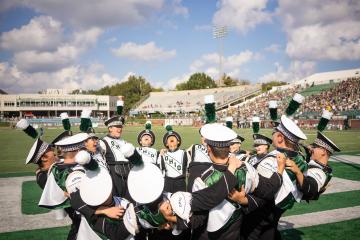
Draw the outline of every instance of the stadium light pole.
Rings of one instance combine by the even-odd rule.
[[[227,31],[227,26],[213,26],[213,37],[214,39],[218,39],[219,45],[219,82],[218,80],[219,86],[221,86],[223,85],[222,81],[223,71],[223,66],[222,62],[223,54],[223,39],[227,36],[228,30]]]

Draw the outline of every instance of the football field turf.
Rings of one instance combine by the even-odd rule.
[[[0,177],[33,176],[35,165],[31,164],[27,165],[24,164],[27,154],[34,140],[25,135],[22,131],[8,128],[0,128],[0,143],[1,147],[0,156]],[[358,229],[360,226],[360,218],[351,220],[314,226],[295,229],[284,230],[282,233],[285,239],[359,239]],[[332,193],[321,196],[320,201],[301,204],[297,204],[294,208],[286,212],[285,216],[296,215],[312,212],[318,212],[322,211],[356,206],[360,206],[360,190]],[[350,130],[352,131],[325,131],[324,133],[334,141],[342,150],[342,155],[360,155],[360,131]],[[12,232],[0,233],[0,239],[48,239],[50,235],[52,239],[66,239],[66,233],[69,227],[61,227],[59,228],[51,228]],[[22,189],[21,206],[13,206],[21,209],[22,214],[38,214],[46,212],[37,207],[37,202],[41,192],[34,181],[25,181],[22,185]],[[360,181],[360,165],[346,162],[329,162],[333,168],[334,177],[356,181]],[[199,143],[199,139],[198,128],[188,127],[178,127],[174,126],[174,130],[179,132],[182,137],[182,144],[181,148],[187,148],[193,143]],[[124,139],[136,145],[137,145],[137,135],[144,127],[137,127],[125,126],[123,135]],[[251,151],[252,143],[252,129],[234,129],[246,139],[241,148]],[[156,142],[154,147],[158,149],[162,147],[162,137],[165,132],[164,127],[153,127],[156,137]],[[61,132],[61,129],[45,129],[44,140],[48,142]],[[308,137],[306,143],[310,143],[316,136],[316,131],[305,131]],[[259,132],[271,137],[271,129],[263,129]],[[102,128],[96,130],[100,137],[105,135],[106,129]],[[78,131],[78,127],[73,127],[75,133]]]

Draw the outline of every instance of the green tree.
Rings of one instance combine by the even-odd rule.
[[[229,87],[241,85],[249,85],[250,83],[250,81],[248,80],[239,80],[231,77],[225,74],[224,74],[222,78],[223,82],[223,84],[227,87]]]
[[[271,88],[275,86],[280,86],[288,84],[286,82],[274,81],[270,81],[272,82],[262,83],[262,92],[266,92],[270,90]]]
[[[193,74],[192,74],[187,82],[181,83],[176,85],[176,90],[187,90],[200,89],[213,88],[217,87],[215,81],[209,76],[204,73],[195,73]]]
[[[240,82],[236,79],[231,78],[231,77],[226,75],[225,73],[222,78],[223,84],[228,87],[235,86],[237,86],[239,83]]]
[[[143,97],[150,93],[152,91],[162,91],[162,88],[153,88],[146,80],[146,79],[141,76],[129,76],[127,81],[110,86],[106,86],[98,90],[90,90],[86,93],[100,95],[123,96],[124,96],[125,105],[124,106],[124,110],[125,112],[129,111],[135,103],[139,101]]]

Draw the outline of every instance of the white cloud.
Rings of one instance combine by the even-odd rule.
[[[75,60],[76,60],[80,53],[79,49],[73,46],[66,45],[59,47],[56,51],[52,52],[47,52],[27,51],[15,53],[13,60],[14,64],[19,68],[25,71],[34,72],[41,72],[45,71],[47,72],[57,70],[69,65],[73,64]]]
[[[286,52],[292,59],[309,60],[355,60],[360,59],[360,2],[350,0],[342,1],[332,0],[326,1],[326,4],[320,1],[304,1],[280,0],[278,9],[276,11],[282,22],[285,30],[288,36],[288,42],[286,48]]]
[[[64,22],[68,22],[74,26],[86,28],[95,26],[104,28],[105,27],[120,26],[137,24],[144,21],[152,16],[160,10],[161,10],[164,4],[164,0],[127,0],[123,1],[115,0],[104,0],[100,1],[96,0],[78,0],[76,1],[70,0],[52,1],[46,0],[33,0],[29,1],[21,1],[22,5],[33,9],[37,12],[53,16],[57,19],[59,19]]]
[[[185,17],[186,19],[189,15],[189,11],[188,8],[185,7],[181,5],[182,1],[183,0],[173,0],[172,3],[173,12],[177,15],[181,15]]]
[[[123,57],[135,60],[147,61],[168,59],[176,56],[176,50],[174,50],[166,51],[161,48],[157,47],[154,42],[150,42],[143,45],[138,44],[131,42],[126,42],[128,43],[123,43],[119,48],[111,50],[114,55],[118,57]]]
[[[4,0],[0,1],[0,12],[4,12],[7,11],[12,8],[16,7],[16,6],[21,4],[21,0]]]
[[[48,16],[42,16],[38,17],[35,17],[27,24],[18,29],[14,29],[8,32],[3,33],[0,37],[0,45],[2,49],[5,49],[13,52],[12,63],[17,68],[22,71],[37,72],[49,72],[58,70],[73,65],[80,55],[90,47],[96,44],[97,40],[103,31],[98,28],[90,28],[86,30],[78,31],[70,33],[68,37],[65,37],[63,28],[61,23]]]
[[[221,26],[227,26],[235,29],[239,32],[243,34],[254,28],[258,25],[262,23],[266,23],[271,22],[271,13],[266,12],[266,8],[267,0],[254,0],[250,1],[246,0],[221,0],[219,10],[214,14],[213,19],[213,24]]]
[[[265,51],[274,53],[279,52],[281,46],[277,44],[272,44],[269,46],[264,48]]]
[[[360,59],[360,21],[345,22],[341,22],[323,26],[319,24],[300,27],[294,30],[289,33],[289,41],[286,48],[286,52],[291,58],[298,59],[325,60],[353,60]]]
[[[223,69],[226,74],[232,73],[232,77],[240,77],[240,73],[239,68],[243,65],[247,63],[252,60],[256,60],[258,58],[258,54],[254,54],[253,52],[247,50],[227,57],[223,57]],[[219,66],[219,55],[216,53],[209,53],[211,54],[206,54],[202,56],[198,59],[194,60],[190,66],[190,71],[194,73],[195,72],[204,72],[214,78],[218,78],[219,72],[218,68]]]
[[[73,33],[72,39],[70,43],[75,46],[83,50],[84,50],[95,45],[96,44],[99,37],[103,32],[104,31],[99,28],[94,27],[81,31],[77,31]]]
[[[298,61],[293,61],[290,65],[288,69],[289,70],[285,70],[283,66],[278,63],[275,63],[276,70],[277,71],[266,74],[263,76],[259,78],[259,82],[281,81],[286,82],[292,82],[292,81],[301,79],[310,75],[314,73],[315,71],[316,63],[314,62],[308,61],[304,62]]]
[[[125,75],[123,79],[119,79],[105,72],[103,66],[98,64],[88,66],[88,67],[73,66],[67,67],[61,69],[50,73],[48,72],[39,72],[33,73],[23,72],[15,66],[11,66],[8,62],[2,62],[0,65],[0,88],[8,92],[19,93],[26,93],[24,92],[34,93],[47,88],[65,88],[71,90],[80,88],[85,90],[94,89],[98,89],[108,85],[112,85],[121,81],[128,77],[129,73]]]
[[[293,28],[297,28],[303,26],[317,24],[331,24],[351,19],[356,20],[360,19],[359,13],[360,9],[360,1],[346,0],[339,1],[337,0],[327,0],[325,5],[323,1],[301,1],[283,0],[279,0],[279,6],[276,10],[278,16],[280,16],[285,29],[287,31]]]
[[[165,89],[175,89],[175,86],[180,83],[186,82],[188,79],[189,81],[189,79],[191,75],[188,73],[184,74],[183,74],[179,76],[176,76],[167,81],[165,87],[164,85],[160,85],[160,87],[163,87]]]
[[[18,29],[16,28],[10,31],[2,33],[0,37],[0,47],[3,49],[13,51],[40,50],[52,50],[56,48],[61,42],[63,37],[63,31],[62,24],[58,21],[49,16],[38,16],[40,17],[35,17],[27,24]]]

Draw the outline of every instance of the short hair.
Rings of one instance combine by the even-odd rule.
[[[208,145],[213,153],[213,155],[217,158],[225,159],[226,158],[229,156],[230,151],[229,147],[217,147],[209,145]]]
[[[293,142],[289,139],[282,133],[280,131],[276,131],[279,133],[283,136],[285,144],[285,146],[295,151],[298,151],[299,149],[298,144],[297,144]]]

